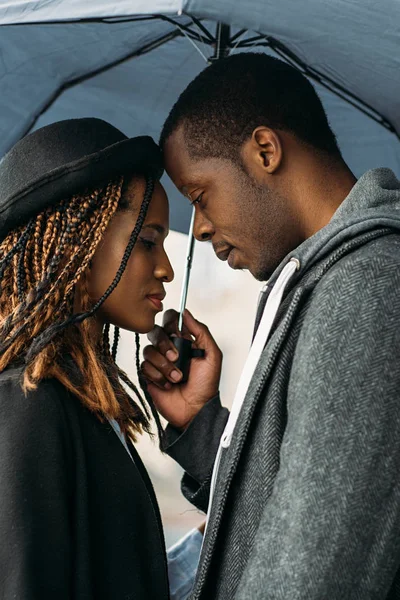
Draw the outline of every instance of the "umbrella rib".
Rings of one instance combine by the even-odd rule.
[[[196,19],[196,23],[208,37],[206,41],[198,32],[194,31],[187,25],[183,23],[179,23],[172,18],[161,14],[154,14],[152,15],[132,17],[134,16],[99,17],[92,17],[77,19],[39,21],[7,24],[8,27],[24,26],[53,25],[62,25],[66,26],[80,23],[85,24],[96,24],[100,23],[107,24],[117,24],[133,22],[139,22],[155,20],[165,21],[178,28],[185,31],[192,39],[211,45],[216,42],[211,35],[203,25],[200,26],[200,21]],[[195,20],[191,17],[190,18],[193,22]],[[0,24],[0,27],[7,26]]]
[[[400,135],[392,123],[377,110],[340,84],[333,80],[333,79],[314,68],[309,66],[281,42],[270,36],[265,36],[265,42],[257,45],[270,47],[287,62],[296,68],[302,71],[311,78],[330,91],[385,128],[396,135],[400,140]]]
[[[53,20],[39,21],[41,20],[28,22],[0,24],[0,27],[25,27],[43,25],[69,25],[81,23],[88,24],[104,23],[108,24],[128,22],[134,22],[154,20],[160,18],[156,15],[147,15],[149,16],[126,17],[91,17],[76,19]]]
[[[215,43],[215,39],[209,31],[201,22],[201,20],[197,19],[197,18],[190,15],[191,18],[193,22],[197,27],[203,31],[203,32],[208,38],[211,43]]]
[[[266,38],[266,36],[260,34],[250,38],[247,38],[241,42],[240,41],[240,46],[242,43],[247,45],[248,44],[251,46],[255,44],[256,42],[265,40]]]
[[[176,38],[182,36],[182,34],[179,30],[175,30],[151,42],[129,54],[112,62],[107,65],[73,79],[63,84],[51,97],[41,110],[35,116],[26,130],[20,137],[23,137],[31,132],[41,115],[49,109],[52,105],[61,95],[65,91],[78,84],[89,80],[94,77],[103,73],[135,57],[143,55]]]
[[[180,30],[180,28],[178,24],[177,26],[178,28],[188,40],[196,50],[202,57],[205,61],[206,62],[208,62],[208,59],[202,51],[196,44],[192,38],[183,30]]]
[[[165,15],[157,15],[160,19],[172,24],[180,31],[182,35],[188,39],[188,40],[205,61],[206,63],[209,60],[199,47],[196,45],[194,40],[199,41],[207,45],[207,44],[212,45],[209,41],[204,39],[202,36],[188,27],[179,23],[173,19]]]
[[[230,38],[230,43],[232,44],[239,38],[248,30],[246,29],[241,29],[234,35]]]
[[[369,117],[396,135],[400,140],[400,137],[392,123],[377,110],[340,84],[335,81],[330,77],[323,74],[315,68],[311,67],[304,63],[294,55],[298,62],[296,65],[296,60],[292,60],[298,69],[300,65],[306,74],[327,89],[350,104]],[[281,51],[272,44],[270,46],[279,54],[288,61],[288,58],[285,51]]]
[[[208,36],[209,39],[205,40],[200,34],[192,29],[188,26],[178,22],[172,18],[165,15],[160,14],[154,16],[173,25],[179,29],[183,32],[186,32],[191,39],[210,45],[215,43],[215,39],[209,37],[210,33]]]

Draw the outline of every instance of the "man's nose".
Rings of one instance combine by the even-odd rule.
[[[193,232],[193,234],[196,240],[202,242],[211,240],[215,232],[214,228],[211,222],[203,216],[200,212],[196,212],[195,217]]]

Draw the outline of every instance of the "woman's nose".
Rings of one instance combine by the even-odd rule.
[[[193,232],[193,234],[196,240],[201,242],[210,240],[215,232],[212,223],[205,218],[200,212],[196,212],[195,217]]]
[[[174,278],[174,272],[171,264],[168,257],[164,249],[163,254],[164,254],[163,259],[157,266],[155,270],[155,277],[160,280],[166,283],[172,282]]]

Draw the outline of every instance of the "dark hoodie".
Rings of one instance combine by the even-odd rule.
[[[217,600],[400,600],[400,183],[389,169],[375,169],[361,177],[328,224],[286,257],[269,281],[266,296],[274,289],[291,259],[296,258],[300,265],[288,282],[270,334],[253,375],[230,441],[222,451],[209,522],[192,599]],[[183,492],[197,506],[206,511],[209,500],[211,471],[228,414],[215,397],[203,408],[183,435],[169,427],[170,453],[185,469]]]

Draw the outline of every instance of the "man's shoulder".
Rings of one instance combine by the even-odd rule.
[[[339,279],[344,277],[358,274],[366,276],[368,272],[372,273],[381,272],[382,270],[395,269],[400,266],[400,231],[397,233],[390,234],[373,239],[353,249],[348,245],[347,251],[345,245],[343,255],[331,265],[317,287],[326,284],[333,279]],[[354,285],[363,281],[354,280]]]
[[[364,258],[366,257],[376,259],[382,258],[397,262],[400,261],[400,231],[393,230],[393,232],[378,237],[363,244],[348,255],[349,256]]]
[[[400,232],[387,235],[368,241],[354,249],[349,246],[344,248],[343,255],[330,265],[328,257],[323,275],[318,277],[318,281],[313,287],[309,304],[306,311],[309,319],[319,318],[323,315],[338,319],[344,324],[347,318],[362,320],[384,321],[395,314],[400,317]]]

